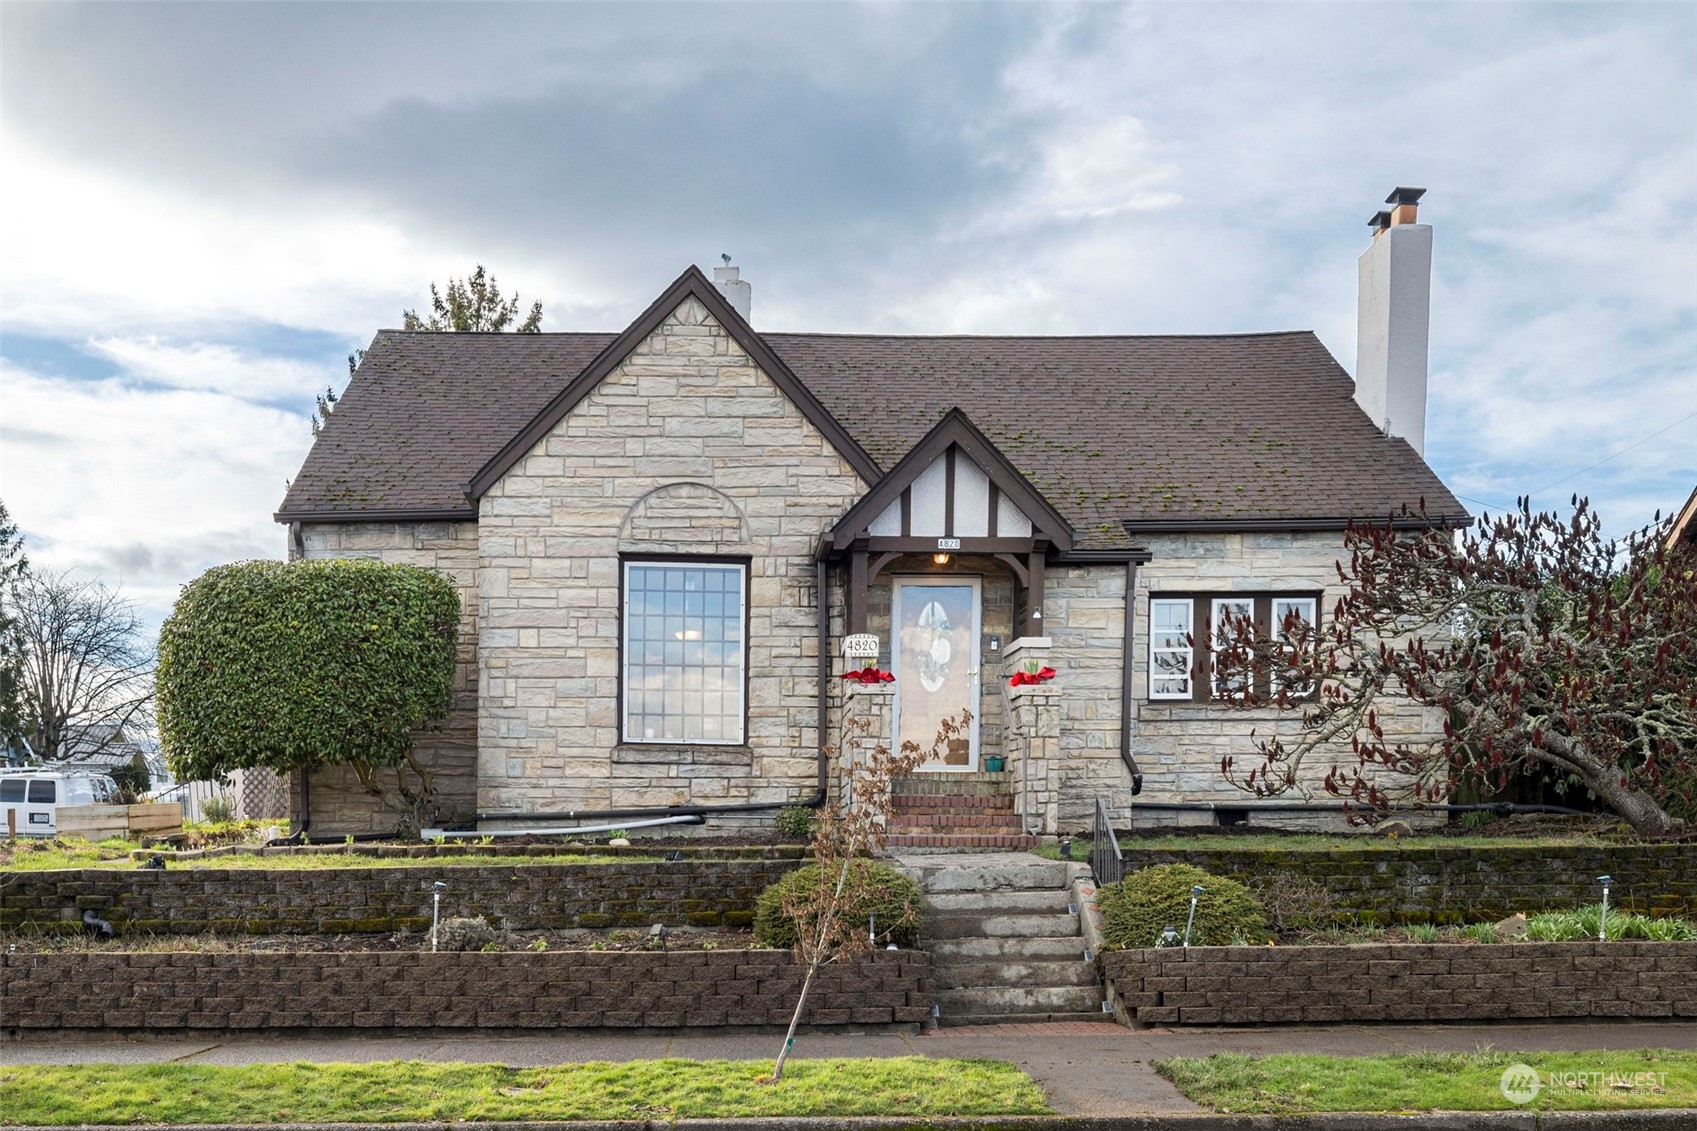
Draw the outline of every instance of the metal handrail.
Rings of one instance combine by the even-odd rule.
[[[1095,814],[1090,862],[1093,874],[1098,886],[1120,882],[1124,874],[1124,860],[1109,815],[1105,799],[1099,793],[1095,798]]]

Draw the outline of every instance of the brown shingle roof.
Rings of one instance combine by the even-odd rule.
[[[922,337],[769,333],[761,336],[882,468],[889,468],[957,405],[1078,530],[1080,548],[1115,548],[1134,541],[1120,523],[1182,526],[1190,523],[1377,518],[1424,499],[1431,513],[1459,517],[1466,512],[1404,440],[1383,438],[1353,401],[1351,380],[1311,332],[1228,336],[1112,337]],[[616,337],[611,334],[460,334],[383,331],[378,337],[283,502],[278,519],[476,513],[463,491],[467,482]]]

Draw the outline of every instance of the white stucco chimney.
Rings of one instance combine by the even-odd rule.
[[[746,321],[751,318],[751,284],[740,279],[740,269],[731,265],[729,255],[722,255],[724,265],[713,269],[713,282],[730,304]]]
[[[1427,393],[1432,247],[1432,226],[1416,223],[1417,204],[1425,189],[1398,187],[1386,198],[1391,210],[1378,212],[1371,220],[1373,243],[1359,258],[1358,343],[1354,398],[1384,434],[1401,437],[1423,456]]]

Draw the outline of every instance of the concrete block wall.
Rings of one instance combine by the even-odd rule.
[[[1340,847],[1332,850],[1256,849],[1125,850],[1126,873],[1154,865],[1184,863],[1248,883],[1275,877],[1293,877],[1315,883],[1327,893],[1335,912],[1380,923],[1463,923],[1500,920],[1510,914],[1568,909],[1601,902],[1596,875],[1612,875],[1611,906],[1643,914],[1697,918],[1697,844],[1682,844],[1467,847],[1404,845],[1394,847]]]
[[[62,1030],[170,1031],[460,1029],[658,1028],[787,1025],[806,970],[785,950],[712,951],[487,953],[61,953],[0,955],[0,996],[7,1004],[0,1026],[15,1031]],[[877,951],[852,964],[827,965],[818,972],[802,1021],[812,1026],[920,1024],[929,1018],[933,1001],[929,955],[919,951]]]
[[[1105,953],[1098,960],[1119,1017],[1134,1024],[1211,1025],[1287,1023],[1488,1021],[1569,1018],[1697,1018],[1697,943],[1579,942],[1573,943],[1427,944],[1296,947],[1203,947],[1132,950]]]
[[[755,900],[764,889],[800,864],[798,859],[565,864],[405,866],[302,869],[215,868],[152,870],[71,869],[17,872],[8,878],[0,924],[6,930],[82,930],[81,913],[90,909],[114,924],[119,934],[193,934],[206,931],[249,934],[382,933],[429,928],[434,880],[447,880],[441,915],[486,917],[508,930],[650,926],[745,927],[752,925]]]

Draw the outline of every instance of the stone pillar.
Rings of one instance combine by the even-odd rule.
[[[862,684],[852,681],[841,681],[843,688],[842,713],[843,731],[837,755],[838,770],[835,785],[839,803],[855,800],[848,796],[849,766],[869,761],[874,749],[880,745],[893,749],[893,709],[894,685],[890,683]],[[851,726],[851,721],[857,719],[870,723],[863,731]]]
[[[1009,687],[1006,680],[1018,671],[1048,666],[1052,643],[1049,637],[1022,637],[1012,642],[1004,653],[1003,685],[1006,689],[1008,732],[1005,747],[1013,777],[1014,804],[1024,827],[1044,835],[1057,835],[1060,805],[1060,728],[1062,691],[1057,679],[1040,684]]]

